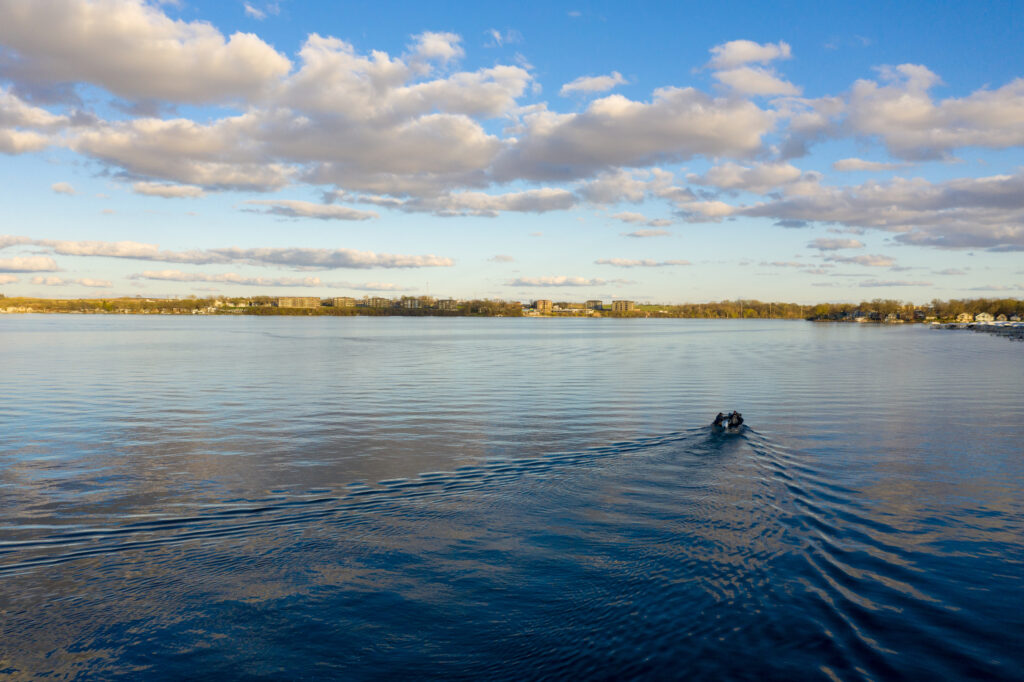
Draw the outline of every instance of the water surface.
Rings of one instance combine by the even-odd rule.
[[[1024,663],[1024,496],[1022,346],[998,337],[927,329],[769,321],[49,316],[0,316],[0,670],[12,677],[163,678],[555,678],[920,679],[1017,678]],[[704,426],[717,411],[742,410],[749,424],[739,435],[715,435]]]

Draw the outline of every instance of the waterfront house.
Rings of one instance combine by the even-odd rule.
[[[967,323],[972,322],[974,318],[970,313],[965,312],[959,314],[956,319],[956,323]]]
[[[617,313],[622,313],[633,312],[635,309],[635,305],[634,301],[626,300],[618,300],[612,302],[612,312]]]
[[[994,322],[994,317],[991,313],[983,312],[976,315],[975,314],[974,321],[979,322]]]

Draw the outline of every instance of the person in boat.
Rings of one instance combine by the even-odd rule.
[[[736,428],[740,426],[744,423],[742,416],[738,411],[733,411],[729,417],[728,422],[728,428]]]
[[[713,422],[712,426],[718,428],[723,428],[726,420],[726,416],[720,411]]]

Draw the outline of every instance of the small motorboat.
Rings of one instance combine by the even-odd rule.
[[[737,411],[733,411],[729,415],[719,412],[711,426],[713,430],[720,431],[728,430],[733,431],[737,430],[743,425],[744,421],[742,415]]]

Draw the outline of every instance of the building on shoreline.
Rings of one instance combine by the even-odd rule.
[[[282,308],[319,308],[321,304],[320,298],[314,297],[282,297],[277,299],[277,307]]]
[[[633,312],[635,309],[635,302],[630,300],[618,300],[612,302],[612,313],[624,313]]]
[[[553,308],[553,301],[545,299],[541,299],[533,302],[533,307],[538,314],[547,315],[551,315]]]
[[[350,308],[355,307],[356,303],[355,299],[351,297],[334,297],[331,302],[333,307],[338,308]]]

